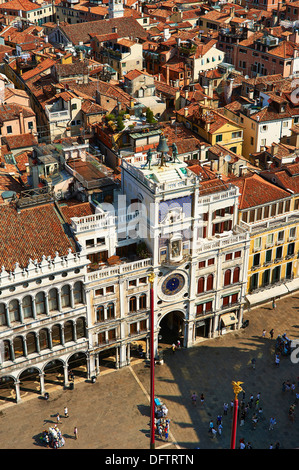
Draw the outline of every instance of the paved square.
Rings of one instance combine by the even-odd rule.
[[[279,442],[282,449],[299,448],[299,402],[295,412],[295,423],[290,422],[288,415],[289,406],[296,402],[296,395],[290,391],[282,392],[282,383],[287,380],[294,381],[298,392],[299,365],[291,361],[290,357],[282,356],[279,368],[274,365],[274,351],[275,339],[270,340],[269,330],[274,327],[274,338],[285,332],[291,339],[299,339],[299,293],[278,301],[274,311],[269,303],[244,314],[250,321],[247,328],[210,340],[206,340],[187,350],[182,348],[173,355],[169,348],[164,354],[165,363],[155,368],[155,393],[168,407],[171,420],[169,442],[156,438],[156,449],[229,449],[232,417],[229,411],[227,416],[223,416],[223,402],[229,403],[233,397],[232,381],[242,381],[247,404],[251,394],[261,393],[260,405],[263,409],[264,419],[259,421],[254,431],[252,427],[251,417],[255,410],[251,408],[242,428],[238,419],[237,447],[240,437],[252,443],[253,449],[268,449],[270,445]],[[56,413],[61,415],[61,430],[65,440],[65,449],[150,449],[149,414],[150,370],[144,361],[136,360],[129,367],[103,374],[93,384],[84,380],[76,382],[74,390],[57,389],[50,391],[50,400],[46,401],[36,395],[31,394],[18,404],[0,404],[0,440],[2,449],[41,449],[43,445],[40,438],[42,431],[56,422]],[[210,419],[215,423],[219,412],[223,417],[223,433],[212,439],[208,431]],[[205,395],[203,406],[198,399],[196,407],[190,402],[192,392]],[[273,430],[269,432],[269,422],[271,415],[278,421]],[[73,439],[74,426],[78,427],[78,440]],[[69,418],[64,418],[63,410],[66,405],[69,411]],[[256,370],[252,369],[250,360],[256,357]],[[266,338],[262,337],[262,330],[266,328]]]

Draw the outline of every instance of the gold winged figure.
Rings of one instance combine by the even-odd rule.
[[[237,381],[239,382],[233,381],[232,380],[233,389],[235,394],[235,398],[236,400],[238,395],[242,390],[243,392],[243,387],[242,389],[241,384],[243,384],[243,382]]]

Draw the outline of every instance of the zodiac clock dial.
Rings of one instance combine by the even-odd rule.
[[[164,295],[169,295],[169,296],[177,294],[184,287],[185,281],[184,277],[180,274],[172,274],[166,278],[162,284],[161,289]]]

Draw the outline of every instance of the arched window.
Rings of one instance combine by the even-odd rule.
[[[49,309],[50,313],[52,311],[57,311],[58,309],[58,292],[56,288],[52,288],[54,289],[50,289],[48,296]]]
[[[205,280],[204,277],[200,277],[198,280],[198,293],[203,293],[204,291]]]
[[[1,303],[0,306],[0,326],[5,326],[7,325],[6,310],[6,305],[3,303]]]
[[[35,298],[36,308],[36,313],[37,315],[44,314],[46,313],[45,302],[45,294],[42,292],[38,292]]]
[[[109,303],[107,306],[107,319],[113,319],[115,316],[115,310],[114,303]]]
[[[64,308],[70,307],[70,288],[68,285],[64,285],[61,289],[61,307]]]
[[[4,340],[3,343],[4,361],[8,361],[12,360],[11,353],[11,348],[10,341],[6,340]]]
[[[79,318],[76,323],[76,331],[77,339],[83,338],[86,337],[85,319],[83,318]]]
[[[104,307],[101,305],[97,307],[96,314],[96,320],[97,322],[101,322],[105,320],[104,313]]]
[[[79,281],[74,284],[73,292],[74,294],[74,301],[75,305],[81,303],[83,303],[83,283],[80,281]]]
[[[240,278],[240,269],[241,268],[237,267],[234,269],[233,276],[233,283],[238,283]]]
[[[37,353],[37,349],[36,338],[35,333],[31,332],[32,333],[28,333],[26,337],[27,350],[27,354]]]
[[[32,299],[30,295],[28,295],[24,297],[22,302],[23,312],[24,318],[29,318],[33,317],[33,312]]]
[[[66,321],[64,325],[64,336],[65,342],[69,342],[74,341],[74,337],[73,322],[71,321]]]
[[[141,310],[145,310],[147,307],[147,298],[146,294],[141,294],[139,298],[139,309]]]
[[[48,330],[46,329],[41,329],[39,333],[39,342],[40,350],[44,350],[49,348],[49,337]]]
[[[213,274],[209,274],[211,275],[208,275],[207,279],[207,283],[206,290],[208,291],[213,290],[213,282],[214,284],[213,280],[214,278]]]
[[[24,356],[24,348],[23,339],[21,336],[17,336],[19,337],[14,338],[13,342],[13,346],[15,358],[21,357]]]
[[[53,346],[61,344],[61,330],[60,325],[54,325],[52,328],[52,340]]]
[[[134,296],[129,299],[129,312],[132,313],[136,312],[137,310],[137,300],[135,296]]]
[[[230,285],[231,283],[231,270],[229,269],[225,271],[224,278],[224,286]]]
[[[10,321],[11,323],[18,322],[20,321],[20,317],[19,304],[18,300],[14,299],[15,300],[10,301],[9,306],[9,313]]]

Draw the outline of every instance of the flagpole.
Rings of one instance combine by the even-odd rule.
[[[154,290],[153,286],[154,282],[154,275],[153,273],[149,276],[150,286],[150,448],[155,450],[155,404],[154,400],[155,396],[154,391],[154,383],[155,379],[154,374],[155,361],[154,352]]]

